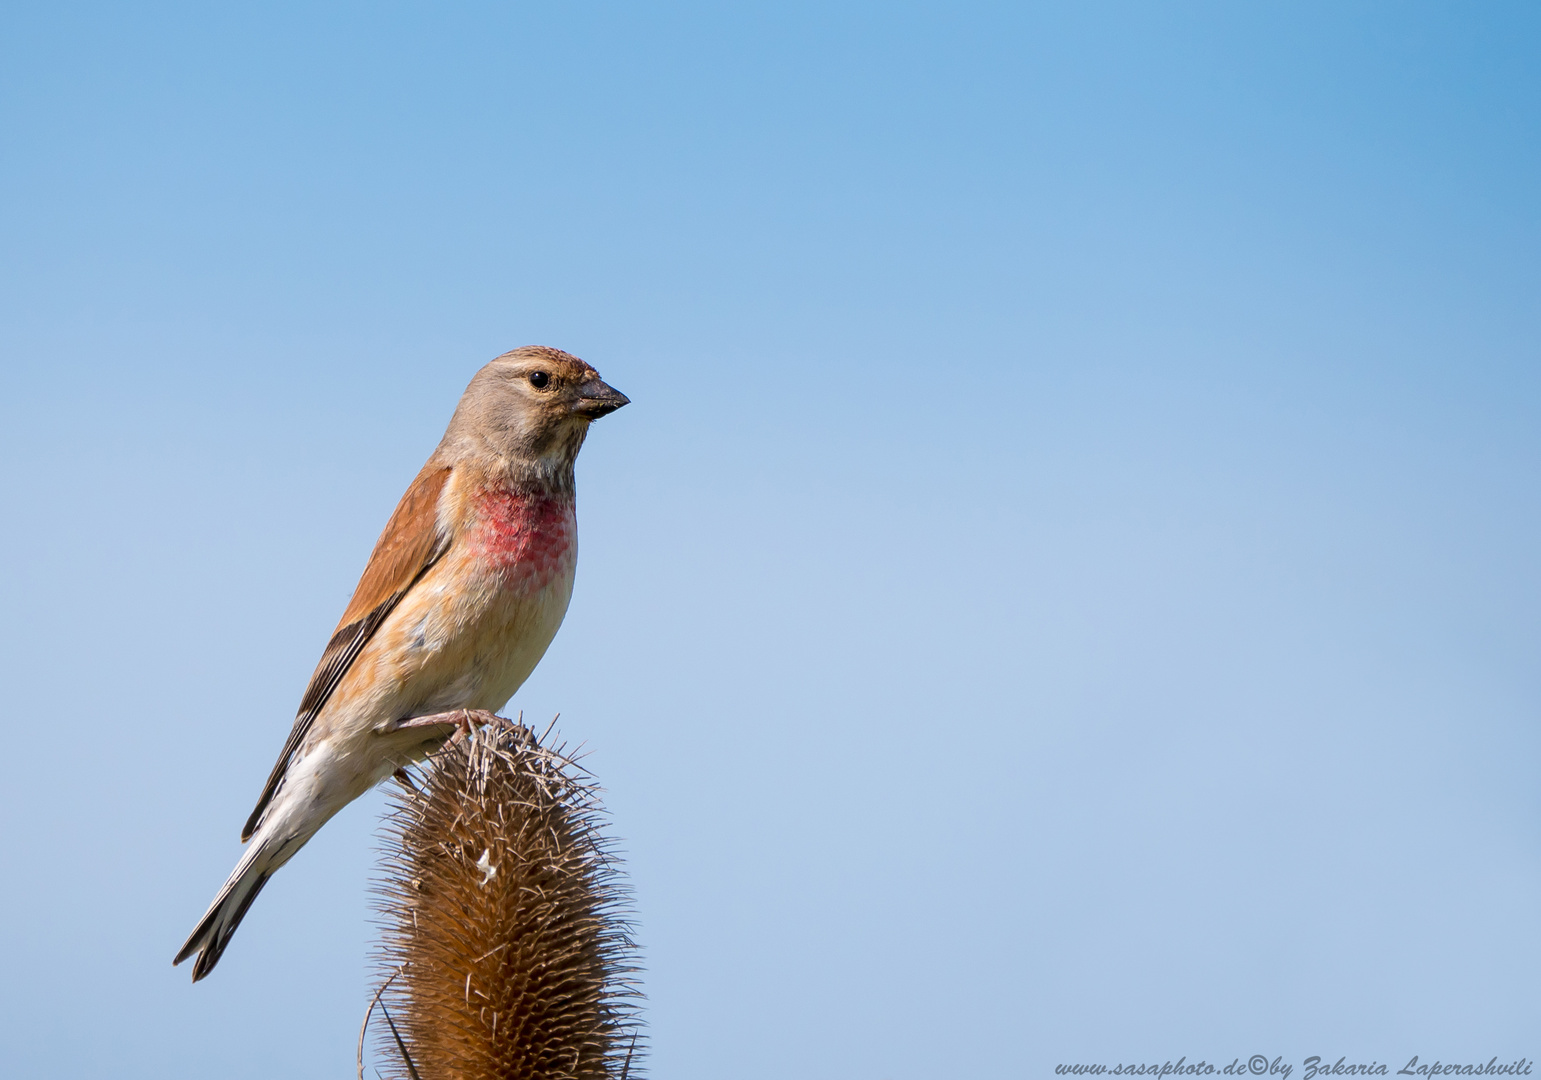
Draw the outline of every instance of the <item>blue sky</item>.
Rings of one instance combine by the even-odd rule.
[[[1057,1062],[1324,1056],[1390,1062],[1536,1056],[1541,858],[1537,551],[1541,549],[1541,15],[1522,4],[602,5],[15,5],[0,15],[0,485],[13,527],[0,532],[0,652],[13,761],[1,791],[0,1070],[11,1076],[348,1076],[370,979],[369,882],[379,795],[343,813],[267,888],[214,976],[194,988],[168,961],[238,854],[237,836],[376,534],[481,362],[524,342],[556,345],[589,359],[635,403],[597,426],[580,462],[581,568],[567,624],[512,706],[590,746],[635,888],[655,1076],[916,1078],[1050,1075]]]

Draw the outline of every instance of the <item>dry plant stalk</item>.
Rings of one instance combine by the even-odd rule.
[[[481,713],[490,722],[437,753],[411,775],[417,790],[400,793],[388,818],[377,907],[383,919],[381,1010],[376,1029],[379,1055],[403,1078],[418,1080],[494,1080],[619,1077],[637,1073],[636,950],[625,921],[627,896],[600,828],[603,816],[593,782],[559,749],[546,748],[528,727]]]

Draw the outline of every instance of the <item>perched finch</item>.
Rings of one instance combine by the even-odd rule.
[[[297,719],[241,837],[251,843],[173,963],[195,954],[194,982],[210,973],[261,887],[340,809],[399,768],[424,757],[454,732],[453,723],[413,726],[405,722],[461,709],[497,710],[506,703],[540,661],[562,621],[572,592],[577,551],[574,464],[591,422],[629,403],[585,362],[553,348],[528,346],[497,357],[473,376],[440,442],[391,515],[301,701]]]

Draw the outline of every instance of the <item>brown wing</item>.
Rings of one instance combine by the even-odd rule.
[[[402,498],[378,540],[354,594],[304,694],[295,724],[254,810],[243,829],[242,840],[250,838],[276,792],[295,753],[316,718],[369,639],[416,582],[439,560],[448,546],[448,537],[441,534],[437,524],[437,506],[452,467],[429,464],[419,473]]]

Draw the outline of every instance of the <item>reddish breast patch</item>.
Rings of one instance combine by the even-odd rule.
[[[476,519],[467,537],[470,547],[503,577],[505,587],[542,588],[567,569],[572,554],[576,529],[574,501],[571,496],[560,497],[490,487],[479,492],[472,499]]]

